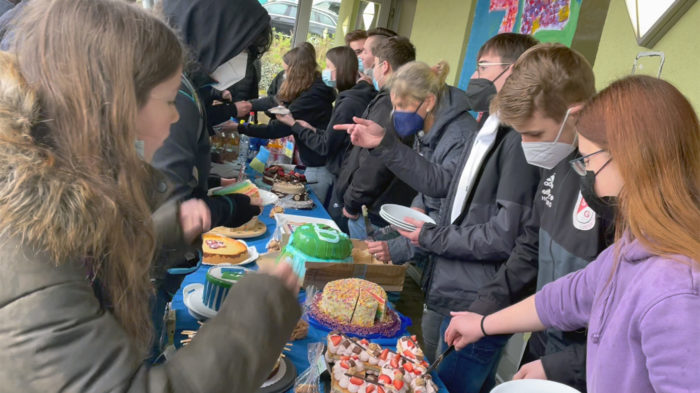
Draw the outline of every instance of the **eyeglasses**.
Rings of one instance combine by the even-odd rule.
[[[513,63],[492,62],[478,62],[476,68],[477,75],[479,75],[481,71],[482,72],[486,71],[486,68],[493,66],[508,66],[512,64]]]
[[[604,149],[602,149],[587,155],[569,161],[570,165],[577,174],[581,176],[586,176],[587,168],[587,160],[591,157],[598,154],[607,151]],[[601,166],[595,173],[595,176],[612,161],[612,157],[606,161],[606,163]]]

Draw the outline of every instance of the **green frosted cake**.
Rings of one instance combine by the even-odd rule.
[[[303,278],[305,271],[305,262],[352,263],[351,250],[352,252],[352,242],[346,234],[327,225],[323,224],[304,224],[296,229],[291,236],[288,243],[284,248],[280,256],[280,260],[284,260],[292,266],[296,274]]]

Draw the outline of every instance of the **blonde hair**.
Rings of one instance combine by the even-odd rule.
[[[152,88],[178,73],[183,61],[183,50],[177,37],[167,25],[139,7],[117,0],[32,0],[22,12],[13,29],[19,72],[36,93],[40,117],[29,132],[27,148],[35,152],[37,172],[55,174],[35,180],[29,174],[7,180],[16,186],[0,206],[0,224],[5,235],[20,238],[24,243],[48,254],[57,265],[77,260],[84,261],[99,285],[107,307],[142,350],[147,350],[152,334],[149,308],[152,291],[149,272],[155,249],[154,229],[151,220],[150,169],[138,156],[135,148],[137,112],[146,103]],[[43,203],[26,213],[19,208],[18,189],[29,184],[42,193]],[[22,225],[7,225],[18,222]]]
[[[418,61],[412,61],[402,66],[395,72],[391,76],[387,83],[392,95],[401,98],[409,98],[419,102],[423,101],[431,94],[436,97],[436,109],[439,103],[439,99],[442,92],[446,86],[446,78],[449,71],[449,66],[447,62],[443,61],[438,62],[435,66],[431,67],[425,63]]]
[[[579,53],[561,44],[555,43],[545,43],[536,45],[523,53],[514,64],[511,74],[505,82],[502,88],[492,101],[490,109],[490,113],[498,113],[501,121],[517,128],[521,124],[531,118],[536,110],[541,111],[543,115],[556,121],[562,121],[568,107],[575,103],[586,101],[595,94],[595,81],[592,69],[587,60]]]

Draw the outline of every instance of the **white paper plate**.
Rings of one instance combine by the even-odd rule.
[[[416,227],[412,225],[405,222],[399,221],[392,217],[382,211],[380,211],[380,216],[391,225],[403,230],[412,232],[416,230]]]
[[[248,258],[238,263],[233,264],[229,263],[221,263],[213,264],[205,262],[201,263],[205,265],[218,266],[233,266],[244,265],[255,261],[259,256],[259,254],[255,246],[248,246],[247,243],[242,240],[237,240],[246,245],[249,254]]]
[[[580,393],[579,391],[566,385],[554,381],[535,379],[524,379],[522,380],[517,380],[506,382],[497,386],[491,390],[491,393]]]
[[[196,319],[200,320],[204,320],[212,318],[217,315],[217,311],[209,308],[203,303],[203,297],[204,285],[200,283],[193,283],[186,286],[183,290],[183,302],[188,310],[189,314]]]
[[[289,109],[283,106],[279,106],[271,108],[268,111],[273,114],[285,115],[291,113]]]
[[[286,373],[287,369],[286,363],[282,359],[279,366],[278,370],[271,377],[262,384],[261,388],[265,388],[279,382]]]
[[[380,210],[386,212],[384,213],[393,218],[397,221],[404,222],[404,218],[410,218],[415,220],[420,221],[426,222],[431,224],[435,224],[435,222],[430,216],[426,215],[408,207],[403,206],[394,204],[386,204],[381,206]]]
[[[279,197],[277,195],[272,192],[261,189],[258,189],[264,207],[265,206],[275,204],[279,201]]]
[[[399,221],[392,217],[382,211],[380,211],[380,217],[381,217],[391,225],[399,228],[405,230],[412,231],[416,229],[415,226],[409,224],[404,222]]]
[[[383,211],[380,211],[380,215],[383,218],[392,225],[408,231],[415,231],[416,227],[415,226],[404,221],[398,219],[394,217]]]

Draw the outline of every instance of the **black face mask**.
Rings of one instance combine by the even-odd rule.
[[[491,99],[498,93],[493,82],[487,79],[481,78],[470,80],[466,92],[470,105],[470,110],[477,112],[488,112]]]
[[[493,81],[483,78],[470,79],[466,92],[470,105],[470,110],[477,112],[488,112],[489,110],[490,102],[497,92],[494,82],[498,80],[508,69],[507,66]]]
[[[600,197],[595,193],[594,186],[596,173],[592,171],[587,171],[585,176],[580,177],[580,186],[582,195],[589,207],[597,214],[605,220],[610,222],[614,221],[616,214],[617,198],[612,196]]]

